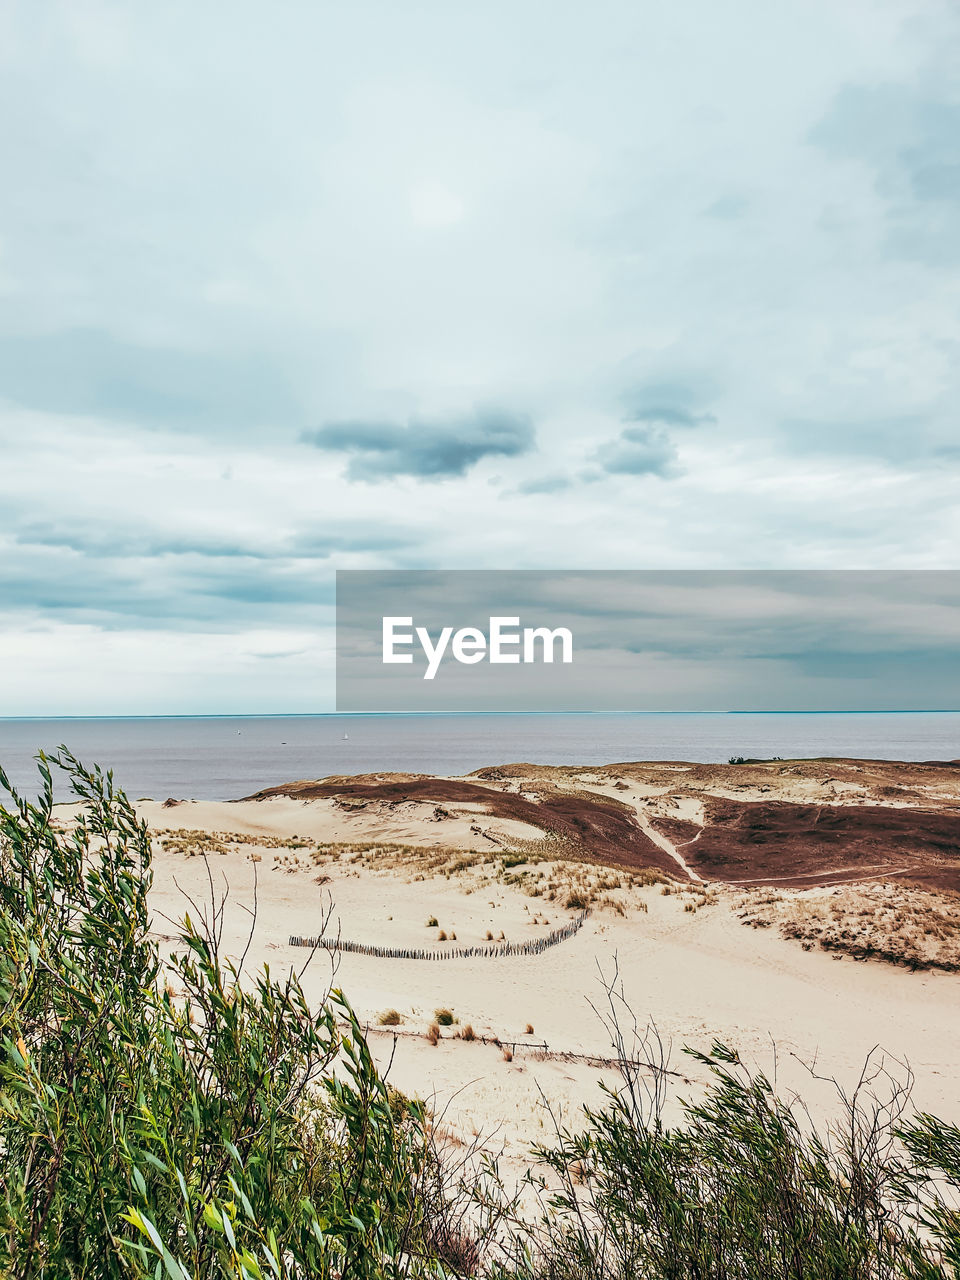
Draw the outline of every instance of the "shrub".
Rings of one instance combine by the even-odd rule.
[[[716,1042],[708,1054],[689,1051],[713,1079],[701,1101],[684,1105],[684,1122],[670,1128],[663,1115],[664,1093],[639,1066],[645,1046],[629,1048],[617,1027],[614,1039],[623,1055],[622,1088],[608,1091],[608,1104],[587,1114],[587,1128],[577,1133],[561,1130],[558,1144],[537,1153],[554,1187],[540,1228],[527,1232],[528,1262],[514,1274],[531,1279],[678,1280],[896,1280],[946,1280],[960,1259],[960,1220],[955,1207],[960,1184],[960,1130],[928,1117],[898,1129],[906,1102],[906,1090],[894,1083],[891,1097],[878,1100],[863,1084],[878,1079],[879,1070],[868,1063],[858,1092],[842,1101],[841,1119],[824,1135],[813,1129],[801,1103],[795,1109],[777,1097],[769,1080],[742,1067],[736,1053]],[[655,1041],[645,1060],[654,1073],[664,1068],[664,1048]]]
[[[466,1024],[462,1029],[460,1033],[460,1038],[465,1041],[474,1041],[476,1037],[474,1030],[471,1024]]]
[[[525,1028],[525,1034],[530,1035],[534,1034],[534,1026],[530,1023],[528,1023]]]
[[[588,905],[586,898],[579,892],[574,891],[567,897],[565,905],[567,909],[576,910],[585,910]]]
[[[513,1060],[513,1053],[510,1048],[505,1046],[502,1050],[502,1056],[505,1062],[510,1062]]]
[[[453,1024],[454,1020],[454,1014],[449,1008],[440,1008],[435,1011],[435,1020],[439,1026],[449,1026]]]
[[[218,904],[211,904],[212,929],[190,916],[183,923],[177,955],[166,961],[149,933],[150,834],[109,774],[86,770],[65,750],[52,760],[39,756],[42,791],[33,804],[16,794],[0,771],[13,803],[0,810],[0,1247],[0,1275],[110,1280],[159,1276],[195,1278],[345,1276],[376,1280],[437,1274],[434,1212],[418,1191],[431,1166],[423,1104],[410,1103],[401,1122],[350,1006],[338,991],[313,1011],[294,974],[276,982],[266,970],[241,987],[239,968],[221,962],[217,949]],[[53,820],[52,764],[65,770],[80,807],[74,827],[64,832]]]
[[[428,1029],[427,1034],[427,1040],[435,1047],[438,1043],[440,1038],[440,1028],[436,1023],[432,1023]]]
[[[431,916],[427,922],[426,927],[431,928],[438,927],[438,921],[435,916]]]
[[[402,1020],[400,1013],[394,1009],[390,1009],[381,1013],[378,1018],[378,1025],[385,1026],[396,1026],[401,1024]]]
[[[440,930],[438,934],[438,941],[447,941],[447,935],[444,930]]]

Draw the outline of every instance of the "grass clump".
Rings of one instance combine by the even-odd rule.
[[[455,1020],[453,1011],[447,1008],[440,1008],[435,1010],[435,1021],[440,1026],[452,1026]]]
[[[378,1018],[378,1025],[383,1026],[397,1026],[401,1024],[402,1020],[400,1013],[395,1009],[390,1009],[381,1013]]]
[[[812,895],[784,892],[756,891],[743,897],[737,913],[742,922],[756,929],[776,925],[785,937],[798,941],[807,949],[817,948],[861,960],[878,960],[915,969],[960,973],[960,893],[894,882],[853,885],[830,889]]]

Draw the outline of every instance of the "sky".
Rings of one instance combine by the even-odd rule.
[[[518,568],[583,569],[957,569],[960,477],[960,12],[954,4],[908,0],[542,3],[538,1],[194,4],[0,1],[0,542],[0,715],[316,712],[333,708],[333,586],[335,569]]]

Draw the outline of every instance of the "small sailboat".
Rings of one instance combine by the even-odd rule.
[[[342,740],[347,741],[348,739],[348,734],[346,733],[344,733],[343,738]]]

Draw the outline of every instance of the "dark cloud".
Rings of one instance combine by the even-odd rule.
[[[698,426],[716,424],[717,420],[713,414],[695,414],[683,409],[662,405],[650,405],[636,408],[625,416],[627,421],[642,422],[670,427],[692,428]]]
[[[271,562],[241,559],[206,560],[198,563],[156,558],[147,573],[135,562],[64,554],[54,547],[32,547],[0,563],[0,594],[6,610],[41,613],[50,620],[91,623],[112,630],[144,627],[175,630],[186,624],[212,625],[221,630],[319,621],[318,612],[332,604],[333,582],[330,570],[301,561]]]
[[[115,528],[86,527],[79,521],[74,527],[42,522],[28,525],[16,532],[14,541],[22,546],[54,548],[98,558],[123,559],[192,556],[219,559],[271,560],[297,558],[328,558],[332,555],[353,552],[395,550],[413,545],[416,540],[408,534],[403,535],[375,527],[351,533],[332,533],[325,531],[299,532],[270,543],[243,539],[230,535],[202,537],[188,535],[172,536],[142,529],[134,531]]]
[[[625,428],[616,439],[608,442],[597,449],[593,459],[608,473],[626,475],[656,475],[666,479],[679,473],[676,447],[666,432],[653,426],[639,426]]]
[[[234,427],[284,424],[299,426],[305,415],[285,375],[263,351],[228,354],[132,345],[99,330],[81,329],[34,336],[0,338],[0,397],[32,409],[150,423],[161,423],[166,427]]]
[[[534,445],[534,428],[526,417],[495,410],[473,412],[443,423],[412,420],[406,425],[392,423],[352,421],[330,423],[302,435],[303,441],[321,449],[351,454],[346,474],[350,480],[378,481],[404,475],[433,479],[463,475],[482,458],[490,456],[516,456],[528,452]]]

